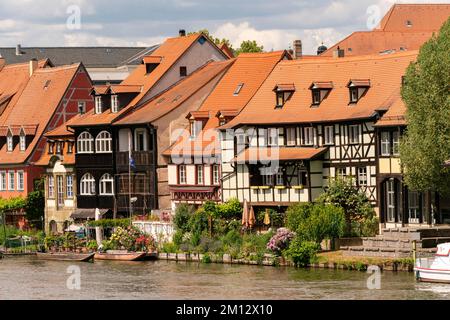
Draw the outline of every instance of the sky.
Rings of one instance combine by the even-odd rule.
[[[449,2],[449,0],[422,1],[418,0],[403,1],[387,0],[202,0],[37,0],[0,0],[0,47],[12,47],[20,43],[23,47],[38,46],[148,46],[162,42],[166,37],[178,36],[178,29],[184,29],[188,32],[207,29],[216,37],[229,39],[234,47],[238,47],[243,40],[255,40],[264,47],[264,51],[291,49],[293,40],[302,39],[304,54],[313,54],[321,43],[327,46],[331,46],[352,32],[372,29],[394,3],[432,3]]]

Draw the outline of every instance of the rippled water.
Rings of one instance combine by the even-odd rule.
[[[381,275],[381,290],[368,290],[366,284],[369,274],[363,272],[338,270],[314,270],[236,265],[185,263],[179,263],[168,261],[140,262],[119,262],[97,261],[93,263],[76,263],[81,269],[81,290],[68,290],[66,283],[68,277],[67,268],[74,264],[69,262],[42,261],[32,257],[18,257],[0,259],[0,299],[346,299],[450,299],[450,285],[416,283],[413,273],[401,273],[385,272]]]

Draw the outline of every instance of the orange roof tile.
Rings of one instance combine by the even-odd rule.
[[[308,160],[313,159],[319,156],[325,152],[328,148],[307,148],[281,147],[277,148],[257,147],[251,147],[246,149],[238,155],[232,160],[233,162],[242,163],[254,162],[259,161],[278,160],[282,161],[293,160]]]
[[[234,56],[233,52],[228,46],[226,43],[222,43],[219,47],[221,51],[225,53],[229,58],[234,58]]]
[[[80,67],[79,63],[74,65],[51,68],[40,68],[36,70],[31,77],[28,75],[29,79],[16,104],[7,108],[8,112],[4,112],[0,118],[0,126],[19,128],[24,126],[37,127],[34,138],[24,152],[19,151],[18,144],[12,152],[7,152],[5,144],[0,151],[0,163],[5,164],[24,163],[33,151],[36,145],[47,126],[73,78]]]
[[[52,130],[45,133],[44,136],[49,137],[66,137],[73,136],[74,134],[74,133],[68,130],[67,126],[68,122],[67,122],[62,125]]]
[[[44,152],[38,161],[34,163],[35,165],[40,166],[48,166],[51,162],[52,160],[57,159],[64,165],[75,165],[75,156],[74,152],[70,153],[67,152],[68,148],[68,144],[66,142],[63,149],[63,153],[62,155],[52,154],[47,153],[49,152]],[[68,139],[64,139],[65,142]]]
[[[210,116],[210,112],[208,111],[192,111],[185,117],[188,119],[192,118],[195,119],[208,119]]]
[[[159,95],[155,97],[150,101],[134,110],[121,119],[114,123],[114,125],[123,125],[149,123],[158,119],[179,106],[196,92],[227,69],[233,62],[233,60],[224,60],[226,61],[214,62],[210,62],[187,77],[183,79]]]
[[[138,85],[124,85],[118,84],[120,85],[111,85],[109,88],[109,89],[113,94],[126,93],[140,93],[142,89],[142,86]]]
[[[405,115],[406,111],[406,107],[402,99],[399,91],[392,95],[389,99],[388,103],[389,105],[389,109],[375,125],[376,127],[391,126],[402,126],[406,125],[406,120]]]
[[[162,62],[163,57],[159,56],[151,55],[149,56],[147,56],[143,57],[143,63],[146,64],[158,64]]]
[[[389,106],[385,106],[386,99],[399,90],[402,78],[408,65],[416,59],[418,52],[418,51],[379,56],[381,55],[341,58],[332,60],[326,59],[283,61],[279,63],[257,93],[238,116],[221,128],[229,128],[244,124],[308,123],[315,122],[330,122],[354,119],[366,119],[371,117],[379,110],[387,110]],[[318,78],[333,82],[334,87],[326,98],[316,107],[311,107],[311,95],[309,91],[310,84]],[[363,97],[355,104],[349,104],[349,90],[346,85],[352,79],[370,79],[371,86]],[[289,82],[294,82],[296,91],[282,108],[275,108],[275,98],[273,89],[276,84]]]

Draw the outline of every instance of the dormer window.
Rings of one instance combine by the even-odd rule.
[[[328,95],[332,89],[333,87],[333,83],[331,82],[313,82],[310,87],[309,89],[311,90],[312,94],[312,105],[315,106],[319,105]]]
[[[20,151],[25,151],[26,149],[26,137],[23,131],[20,134],[19,141],[19,145]]]
[[[118,96],[116,95],[111,95],[111,112],[116,113],[119,111]]]
[[[350,100],[349,104],[357,103],[366,93],[370,86],[370,80],[350,80],[347,86],[349,89]]]
[[[202,129],[202,121],[195,120],[191,120],[190,123],[190,130],[191,138],[195,138],[199,135],[198,134]]]
[[[95,99],[95,113],[98,114],[102,113],[102,96],[96,96]]]
[[[180,69],[180,77],[186,77],[187,75],[187,67],[185,66],[181,66]]]
[[[162,60],[162,57],[158,56],[147,56],[143,58],[143,63],[145,64],[146,74],[150,74],[153,70],[155,70]]]
[[[235,96],[239,95],[239,94],[242,89],[244,85],[243,83],[240,83],[235,90],[233,95]]]
[[[13,142],[13,136],[11,132],[8,132],[7,139],[7,150],[8,152],[12,152],[14,147]]]
[[[292,95],[295,91],[295,87],[294,84],[278,84],[273,90],[276,94],[276,108],[282,108],[286,102],[290,99]]]

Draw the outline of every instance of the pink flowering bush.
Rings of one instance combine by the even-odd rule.
[[[295,233],[286,228],[279,228],[276,233],[270,240],[267,245],[267,249],[271,251],[275,254],[277,255],[281,255],[282,251],[288,248],[290,241],[295,237]]]

